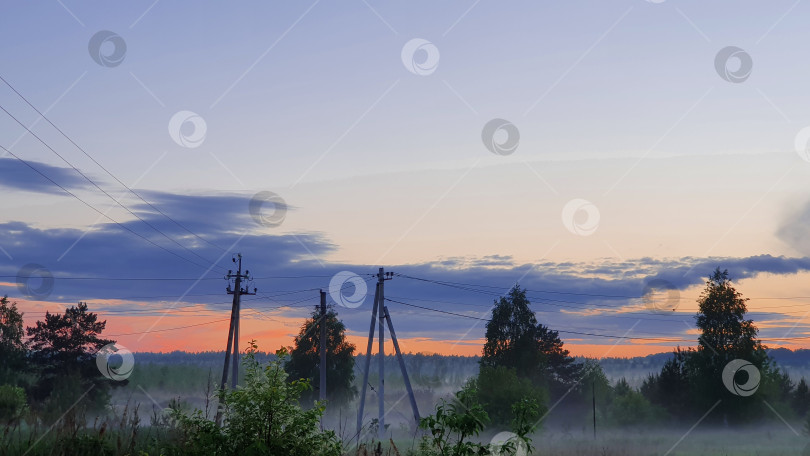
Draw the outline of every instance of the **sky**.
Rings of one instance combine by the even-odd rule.
[[[346,325],[349,339],[364,350],[378,267],[396,273],[385,285],[386,303],[404,351],[480,355],[486,321],[494,301],[516,284],[526,288],[539,321],[558,331],[571,353],[581,356],[637,356],[695,344],[694,313],[706,278],[715,268],[728,269],[767,346],[810,347],[810,235],[810,152],[810,94],[805,89],[810,70],[803,46],[810,37],[804,21],[810,6],[796,1],[751,2],[645,1],[493,2],[488,0],[392,3],[374,0],[216,3],[152,1],[121,3],[66,1],[6,4],[0,19],[0,77],[0,290],[23,309],[27,324],[83,300],[107,320],[107,333],[132,351],[224,350],[231,304],[224,277],[239,252],[258,294],[243,298],[240,346],[255,338],[266,351],[290,344],[324,290]]]

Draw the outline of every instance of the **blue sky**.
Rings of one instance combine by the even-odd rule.
[[[311,275],[328,277],[262,283],[264,291],[323,288],[339,269],[371,274],[380,265],[423,276],[507,288],[518,279],[530,289],[639,296],[646,279],[664,276],[681,288],[685,321],[704,277],[716,266],[728,267],[751,297],[808,296],[804,259],[810,252],[806,234],[808,162],[794,149],[797,134],[810,124],[805,20],[810,7],[797,2],[598,1],[497,3],[488,1],[393,3],[360,0],[355,2],[245,2],[238,5],[156,1],[115,5],[99,2],[18,3],[6,6],[0,22],[2,76],[93,158],[83,155],[4,84],[0,84],[0,104],[64,158],[135,213],[168,235],[161,235],[108,198],[5,113],[0,112],[0,143],[90,204],[166,250],[121,229],[5,153],[0,161],[3,193],[0,268],[11,278],[27,263],[43,264],[57,277],[51,301],[182,294],[185,288],[163,284],[100,283],[88,288],[59,276],[146,277],[161,274],[195,278],[205,269],[176,257],[213,260],[221,256],[118,185],[116,178],[203,238],[244,253],[258,276]],[[270,228],[255,224],[246,203],[259,191],[274,191],[290,206],[281,226]],[[452,340],[482,336],[466,322],[411,311],[416,323],[401,322],[403,337],[431,337],[424,321],[436,319]],[[491,153],[482,142],[482,129],[491,119],[507,119],[520,133],[518,148],[510,156]],[[608,334],[624,334],[634,323],[556,311],[546,320],[561,329],[600,328]],[[412,283],[399,294],[463,312],[465,299],[487,307],[493,297],[445,293]],[[728,46],[740,47],[753,61],[749,77],[738,84],[723,79],[716,69],[717,54]],[[104,30],[118,36],[126,46],[121,63],[100,66],[89,54],[91,38]],[[204,122],[204,139],[187,148],[172,138],[170,118],[186,110]],[[437,66],[426,75],[414,74],[402,54],[411,39],[427,40],[437,52]],[[775,337],[802,320],[801,299],[776,301],[788,305],[768,335]],[[653,331],[685,337],[687,329],[681,322]],[[115,304],[136,309],[157,300],[132,300]],[[194,128],[187,121],[173,136],[189,138]],[[273,314],[296,319],[307,311],[286,309]],[[219,284],[192,290],[188,294],[213,294]],[[115,46],[108,40],[95,55],[108,55]],[[25,302],[11,279],[7,292]],[[348,328],[359,336],[366,324],[357,322]],[[627,298],[621,304],[643,306],[638,299]],[[579,305],[600,305],[580,295]],[[214,270],[230,266],[227,254]],[[724,68],[736,72],[734,58]],[[132,321],[132,331],[148,329]]]

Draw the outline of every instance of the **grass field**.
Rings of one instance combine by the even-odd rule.
[[[774,427],[767,428],[754,428],[742,430],[705,430],[695,429],[687,435],[688,428],[667,430],[660,429],[637,431],[615,430],[607,429],[595,439],[590,432],[577,432],[543,431],[533,437],[534,450],[531,456],[735,456],[801,456],[810,455],[810,437],[796,434],[786,427]],[[408,450],[414,447],[412,440],[400,439],[394,443],[402,455],[408,454]],[[358,453],[356,449],[352,449],[347,455],[363,455],[362,451]],[[492,432],[482,436],[482,441],[488,442]],[[391,447],[383,445],[384,456]],[[397,454],[391,449],[390,454]]]

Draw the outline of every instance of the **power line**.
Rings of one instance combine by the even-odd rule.
[[[437,300],[433,300],[421,298],[407,298],[392,296],[393,298],[406,299],[443,304],[462,305],[468,305],[472,306],[492,308],[493,304],[484,304],[464,303],[451,301]],[[638,318],[630,316],[626,316],[607,314],[600,314],[599,316],[613,318],[638,319],[648,321],[673,321],[668,318]],[[581,310],[594,310],[601,311],[603,308],[595,307],[586,307],[582,308],[556,305],[557,306]],[[645,312],[632,312],[632,315],[662,315],[660,314]],[[554,313],[559,312],[555,310],[537,309],[534,312]],[[543,302],[532,302],[531,305],[538,305],[543,304]]]
[[[582,332],[566,330],[558,330],[554,329],[553,331],[561,333],[587,336],[596,337],[613,338],[633,340],[651,340],[663,342],[693,342],[696,340],[690,339],[682,339],[655,337],[634,337],[611,335],[606,334]],[[484,318],[426,307],[386,298],[386,300],[395,303],[424,310],[482,321],[489,322],[491,319]],[[792,336],[794,337],[774,338],[768,338],[756,337],[760,341],[774,341],[776,342],[794,340],[805,340],[810,339],[810,336]]]
[[[171,242],[184,249],[206,262],[214,263],[190,249],[169,236],[164,232],[146,220],[142,218],[101,187],[75,166],[46,142],[37,135],[29,128],[1,105],[0,110],[4,111],[9,116],[52,152],[97,189],[130,214],[148,226]],[[223,267],[216,265],[214,266],[224,269]]]
[[[213,324],[230,320],[227,318],[202,323],[169,328],[154,330],[150,330],[139,332],[126,333],[118,334],[107,334],[103,337],[117,337],[135,335],[158,332],[163,332],[189,328]]]
[[[160,245],[112,218],[58,183],[20,157],[15,154],[0,144],[0,149],[2,149],[55,185],[88,207],[117,225],[147,242],[183,260],[191,263],[204,269],[210,269],[211,266],[205,266],[187,258]],[[211,265],[222,268],[214,264]]]
[[[163,277],[153,278],[127,277],[82,277],[59,277],[57,276],[53,279],[60,280],[83,280],[106,281],[185,281],[208,280],[222,280],[222,277],[194,278],[161,278]],[[16,278],[16,275],[2,275],[0,278]],[[117,299],[115,298],[107,298],[110,299]]]
[[[198,235],[179,222],[174,219],[146,200],[143,197],[128,186],[101,164],[80,146],[62,130],[56,125],[42,112],[38,109],[23,95],[4,78],[0,74],[0,79],[30,107],[42,118],[47,122],[72,144],[116,181],[134,195],[150,207],[181,228],[198,239],[224,252],[227,250],[213,243]]]
[[[499,292],[482,290],[477,288],[489,288],[503,290],[503,287],[489,286],[487,285],[435,280],[417,277],[401,274],[396,275],[413,280],[421,281],[473,291],[497,295],[500,296],[504,293]],[[618,295],[598,294],[574,292],[555,291],[547,290],[536,290],[526,289],[527,292],[584,296],[597,297],[614,298],[637,299],[642,298],[642,296]]]
[[[610,335],[594,333],[590,333],[562,330],[554,330],[554,332],[596,337],[615,338],[633,340],[653,340],[665,342],[681,342],[692,341],[685,339],[660,338],[654,337],[634,337]],[[436,309],[403,302],[386,298],[387,301],[393,302],[399,304],[422,309],[439,313],[447,314],[453,316],[461,317],[488,322],[492,320],[490,319],[484,318]]]
[[[103,277],[85,276],[83,277],[54,277],[55,279],[62,280],[98,280],[121,281],[185,281],[208,280],[223,280],[222,277],[189,278],[143,277]],[[331,276],[270,276],[266,277],[251,278],[252,280],[273,279],[288,279],[311,278],[316,278],[333,277]],[[0,275],[0,278],[16,278],[16,275]],[[295,290],[295,292],[318,290],[318,288],[311,289]]]
[[[503,290],[503,287],[498,287],[485,285],[469,284],[459,282],[441,281],[410,276],[401,274],[396,275],[406,278],[435,284],[496,297],[501,297],[504,293],[474,288],[475,287],[482,287]],[[546,304],[577,309],[588,310],[615,309],[615,307],[594,305],[583,302],[561,300],[536,296],[528,296],[529,298]],[[613,298],[640,299],[644,296],[615,295],[588,293],[582,293],[524,289],[528,292],[539,293],[546,293],[581,296]],[[778,296],[774,297],[749,297],[749,301],[758,300],[778,300],[801,299],[810,299],[810,296]],[[749,312],[757,312],[757,309],[779,309],[786,307],[806,307],[808,304],[798,304],[794,305],[768,306],[759,306],[755,309],[750,309]],[[555,303],[561,303],[582,305],[582,307],[576,307],[560,305]],[[650,315],[656,315],[652,313],[644,313]]]

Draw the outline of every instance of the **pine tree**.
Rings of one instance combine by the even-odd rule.
[[[580,375],[582,368],[567,351],[557,332],[539,323],[530,307],[530,303],[526,295],[526,290],[515,285],[507,295],[496,301],[492,311],[492,317],[486,326],[486,340],[480,362],[482,368],[504,367],[515,370],[518,376],[530,379],[552,389],[553,396],[575,382]]]

